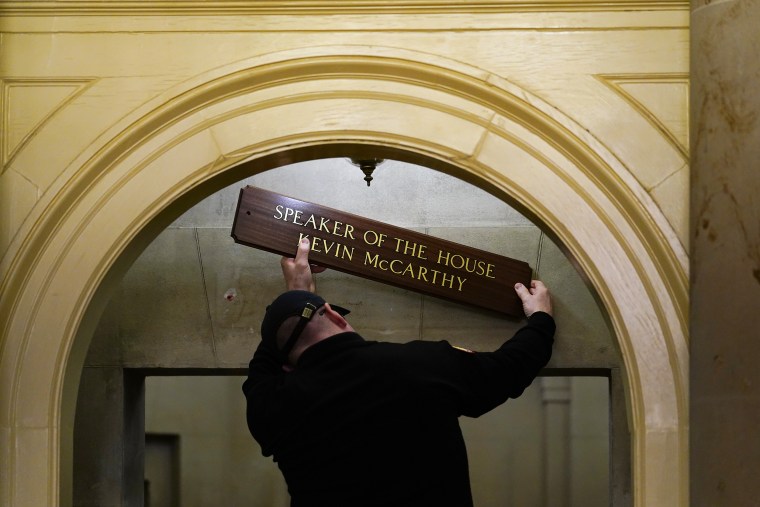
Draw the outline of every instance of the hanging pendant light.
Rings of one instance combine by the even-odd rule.
[[[385,159],[377,158],[350,158],[350,162],[361,169],[365,176],[364,179],[369,187],[373,179],[372,175],[377,166],[383,163]]]

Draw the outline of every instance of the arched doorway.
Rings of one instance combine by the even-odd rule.
[[[10,466],[11,496],[50,505],[66,504],[70,493],[70,442],[74,400],[83,358],[98,311],[98,297],[164,223],[190,204],[239,176],[233,166],[253,174],[291,161],[383,150],[389,157],[423,164],[471,182],[519,208],[554,235],[592,285],[608,315],[624,357],[632,434],[635,505],[683,505],[686,501],[686,422],[685,261],[663,218],[619,162],[578,127],[538,99],[499,78],[455,62],[395,49],[322,47],[309,56],[282,53],[247,61],[198,77],[145,106],[107,135],[109,142],[72,165],[54,191],[37,205],[46,210],[44,219],[26,225],[29,240],[19,246],[10,286],[16,295],[10,306],[4,370],[13,378],[2,386],[12,431],[5,461]]]
[[[263,455],[245,427],[245,405],[240,390],[252,350],[257,344],[261,313],[282,285],[278,256],[235,244],[229,233],[241,187],[251,185],[313,201],[528,262],[553,291],[558,325],[554,354],[547,371],[521,397],[478,419],[461,418],[468,449],[475,505],[631,506],[630,442],[621,380],[623,367],[617,347],[597,303],[577,272],[546,234],[499,199],[460,180],[423,167],[388,159],[376,169],[371,189],[362,180],[362,173],[346,158],[302,162],[260,173],[206,198],[178,218],[148,246],[117,285],[93,335],[80,383],[74,434],[74,496],[76,505],[121,505],[125,496],[137,502],[145,494],[157,502],[171,491],[187,505],[287,505],[288,496],[277,466]],[[353,309],[350,320],[366,339],[383,341],[444,340],[475,350],[492,350],[513,334],[523,321],[436,299],[330,270],[317,276],[318,291],[326,298]]]

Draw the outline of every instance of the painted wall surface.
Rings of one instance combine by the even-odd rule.
[[[444,0],[434,3],[399,0],[383,2],[220,2],[124,3],[116,1],[4,2],[0,7],[0,78],[3,91],[0,190],[0,316],[2,339],[0,362],[0,502],[4,505],[68,505],[71,500],[71,444],[77,386],[94,328],[118,280],[151,239],[196,202],[232,182],[286,163],[365,152],[425,165],[473,183],[524,212],[564,250],[593,289],[623,355],[632,440],[635,505],[684,505],[687,501],[688,356],[686,334],[687,255],[687,163],[688,3],[684,1],[486,1],[473,6]]]

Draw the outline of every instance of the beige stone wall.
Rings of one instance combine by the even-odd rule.
[[[588,131],[623,164],[645,193],[659,206],[683,245],[687,236],[687,171],[688,11],[677,2],[666,2],[663,9],[652,2],[640,11],[606,9],[589,0],[589,8],[562,9],[562,2],[544,12],[499,2],[486,12],[441,2],[438,11],[426,16],[385,1],[386,7],[339,16],[301,9],[303,15],[293,15],[288,8],[255,9],[215,17],[188,7],[169,17],[137,6],[135,15],[118,15],[118,2],[104,2],[100,12],[73,8],[54,18],[55,11],[10,2],[3,20],[3,57],[4,139],[2,145],[4,190],[11,199],[3,200],[4,233],[0,245],[4,251],[35,204],[76,157],[89,146],[99,146],[108,140],[100,136],[136,110],[184,82],[234,62],[283,51],[300,51],[303,58],[321,46],[372,48],[405,48],[420,52],[420,60],[442,56],[510,81],[563,112]]]
[[[559,243],[592,286],[618,342],[624,362],[633,438],[634,499],[637,505],[684,505],[686,501],[687,370],[686,331],[686,110],[688,3],[679,1],[482,2],[473,7],[453,2],[294,2],[236,3],[4,2],[0,8],[0,76],[3,88],[0,193],[0,320],[3,324],[0,369],[1,504],[6,505],[67,505],[71,497],[71,429],[78,378],[104,296],[145,244],[190,205],[230,182],[284,163],[321,156],[345,156],[346,151],[385,152],[468,180],[524,211]]]

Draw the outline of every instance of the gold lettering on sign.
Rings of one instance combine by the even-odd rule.
[[[344,260],[353,261],[354,247],[350,247],[344,244],[328,240],[315,236],[312,237],[306,234],[300,233],[298,243],[299,245],[303,238],[309,238],[310,242],[310,251],[327,254]]]
[[[496,278],[493,274],[494,265],[481,260],[475,259],[457,254],[451,254],[442,250],[438,253],[437,263],[459,270],[464,270],[469,273],[490,278]]]
[[[305,227],[309,227],[315,230],[336,236],[355,240],[354,234],[354,227],[349,224],[323,217],[318,217],[311,214],[303,221],[303,211],[281,205],[276,205],[274,214],[272,215],[275,219],[293,223],[293,224]]]
[[[382,257],[378,254],[373,254],[369,252],[365,252],[364,265],[388,272],[401,277],[407,276],[413,279],[461,292],[467,279],[454,274],[449,274],[445,272],[431,269],[398,259],[389,260]]]
[[[372,230],[367,230],[363,236],[365,243],[369,245],[375,245],[379,247],[381,246],[387,237],[387,235],[381,233],[379,234]]]
[[[427,257],[425,257],[426,245],[422,245],[414,242],[398,238],[393,238],[396,239],[396,246],[395,250],[397,253],[401,253],[424,260],[427,260]]]
[[[394,226],[253,187],[246,187],[241,193],[232,234],[237,243],[292,257],[297,243],[308,237],[313,256],[310,261],[326,267],[452,301],[472,304],[517,317],[523,315],[521,302],[512,289],[516,281],[527,283],[532,273],[528,263]]]
[[[398,259],[384,259],[381,255],[365,252],[364,265],[402,277],[406,277],[426,283],[461,292],[467,279],[456,274],[429,268]],[[279,204],[275,208],[272,217],[277,219],[333,236],[355,240],[353,225],[336,220],[311,214],[307,216],[300,210]],[[436,260],[437,264],[456,270],[490,278],[496,278],[493,274],[494,265],[481,260],[440,250]],[[299,244],[302,238],[310,238],[310,250],[344,260],[353,261],[354,248],[343,243],[299,232]],[[421,260],[427,260],[427,245],[400,238],[392,238],[395,242],[394,252]],[[389,235],[371,230],[366,230],[361,237],[367,245],[382,247]]]

